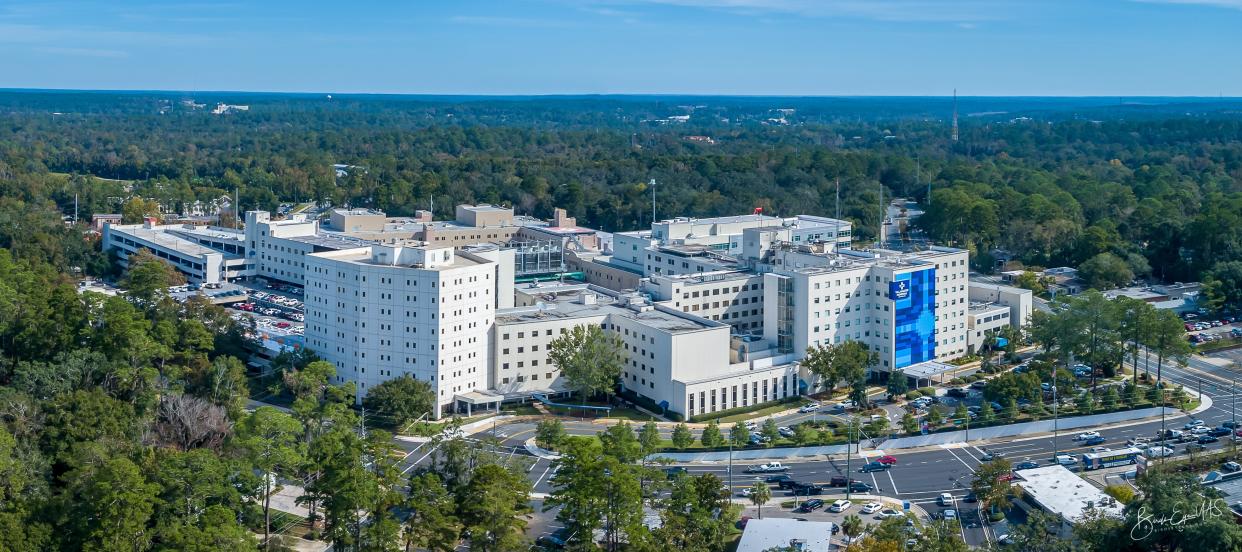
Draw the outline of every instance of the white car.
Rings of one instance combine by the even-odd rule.
[[[817,411],[821,406],[817,403],[808,403],[800,408],[799,411],[801,413],[808,413]]]
[[[1101,436],[1098,431],[1089,431],[1082,433],[1078,434],[1075,438],[1075,440],[1087,440]]]
[[[942,506],[948,506],[954,503],[954,497],[949,493],[941,493],[938,499],[938,504]]]
[[[1209,433],[1212,429],[1205,426],[1197,426],[1190,429],[1189,433],[1193,435],[1203,435]]]
[[[863,505],[862,510],[862,514],[872,514],[878,512],[882,507],[881,503],[875,502],[870,502]]]
[[[758,427],[757,423],[752,420],[748,420],[743,423],[743,424],[747,429],[753,431]]]
[[[796,434],[792,428],[786,426],[778,427],[778,433],[782,436],[787,438],[791,438]]]
[[[1097,447],[1092,447],[1090,450],[1095,453],[1102,452],[1107,452],[1113,450],[1109,447],[1099,446],[1095,446]]]
[[[1153,446],[1146,449],[1146,455],[1150,457],[1157,458],[1170,456],[1175,453],[1172,448],[1157,446]]]
[[[743,488],[737,492],[737,495],[744,498],[749,498],[752,494],[752,489],[748,487]]]
[[[839,513],[844,512],[852,506],[852,502],[848,500],[838,500],[833,502],[829,508],[829,512]]]
[[[895,509],[891,508],[885,508],[878,513],[876,517],[880,519],[885,519],[899,517],[904,516],[901,512]]]
[[[1202,427],[1206,425],[1204,421],[1199,419],[1195,419],[1190,421],[1183,426],[1183,430],[1184,429],[1190,430],[1196,427]]]
[[[957,514],[956,510],[952,509],[947,509],[943,511],[943,518],[946,520],[953,520],[957,519]]]
[[[852,409],[857,407],[856,402],[852,400],[843,401],[837,404],[838,407],[844,409]]]
[[[1126,441],[1126,445],[1133,447],[1146,444],[1151,442],[1151,438],[1141,437],[1134,437]]]

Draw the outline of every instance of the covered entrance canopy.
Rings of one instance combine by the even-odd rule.
[[[455,395],[454,400],[457,413],[464,412],[467,417],[471,416],[474,410],[481,410],[492,409],[498,411],[505,397],[503,394],[498,393],[488,390],[472,391],[465,393]]]
[[[942,383],[947,379],[952,379],[948,374],[958,367],[952,365],[936,361],[926,361],[908,366],[902,370],[907,377],[915,379],[915,387],[920,387],[929,386],[933,383]]]

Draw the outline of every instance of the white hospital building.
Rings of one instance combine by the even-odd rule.
[[[145,248],[180,268],[193,281],[210,282],[257,277],[305,286],[305,345],[337,368],[336,383],[355,382],[359,399],[380,382],[406,375],[431,383],[442,408],[433,414],[497,407],[503,401],[564,395],[566,384],[548,358],[549,343],[576,325],[596,325],[621,339],[625,363],[619,382],[624,392],[644,403],[689,417],[780,400],[810,392],[819,384],[800,364],[808,347],[858,341],[881,359],[872,369],[878,379],[911,367],[919,370],[972,353],[1004,325],[1023,326],[1030,313],[1030,293],[1012,288],[971,286],[966,250],[937,247],[907,252],[852,248],[850,222],[814,216],[776,217],[759,214],[705,219],[679,218],[653,223],[650,230],[606,234],[579,227],[561,210],[550,224],[494,206],[461,206],[454,222],[433,222],[425,212],[412,219],[392,219],[376,211],[335,209],[322,221],[297,215],[277,221],[264,211],[247,212],[245,230],[173,225],[106,225],[104,243],[123,257]]]

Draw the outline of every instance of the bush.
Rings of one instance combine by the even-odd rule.
[[[932,387],[921,387],[917,390],[925,396],[935,396],[935,389]]]
[[[956,377],[949,381],[951,385],[959,386],[965,384],[964,380],[960,377]]]
[[[917,390],[908,391],[904,396],[906,400],[914,400],[922,396],[921,392]]]
[[[1136,497],[1134,491],[1129,485],[1115,484],[1105,486],[1104,492],[1118,501],[1123,504],[1127,504]]]

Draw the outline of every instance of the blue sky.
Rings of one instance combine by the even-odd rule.
[[[239,2],[0,0],[0,87],[469,94],[647,93],[841,95],[947,95],[955,86],[962,95],[1155,95],[1242,96],[1242,0],[535,0],[267,1]]]

